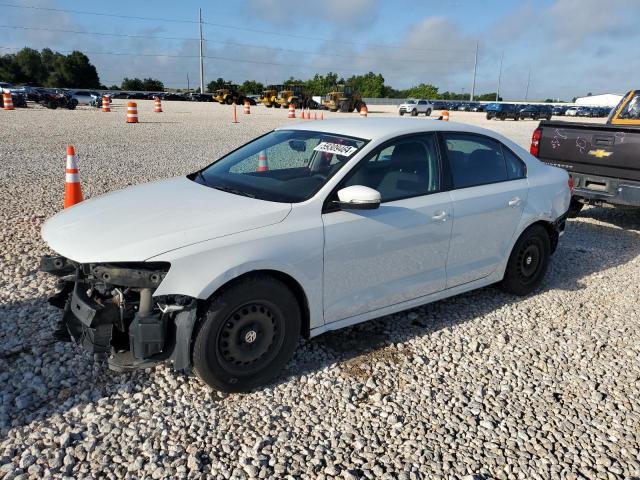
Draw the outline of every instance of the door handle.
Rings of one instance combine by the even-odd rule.
[[[436,212],[432,217],[433,220],[439,222],[444,222],[447,220],[448,216],[448,214],[444,211],[439,211],[441,212]]]
[[[508,203],[509,207],[516,207],[520,205],[522,201],[521,200],[519,197],[513,197]]]

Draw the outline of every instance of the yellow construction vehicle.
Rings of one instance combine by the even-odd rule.
[[[269,108],[273,107],[280,108],[281,104],[277,102],[278,94],[279,89],[283,86],[269,85],[267,89],[262,92],[262,96],[260,102],[265,106]]]
[[[352,88],[345,85],[337,85],[335,90],[325,95],[323,102],[324,106],[329,110],[333,112],[345,112],[360,111],[361,107],[366,107],[366,103],[362,99],[362,97],[358,94],[353,93]]]

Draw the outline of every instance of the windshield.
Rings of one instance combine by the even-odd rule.
[[[406,102],[404,103],[409,104],[414,104],[417,102],[414,100],[406,100]]]
[[[291,130],[278,130],[267,134],[243,146],[212,164],[201,171],[189,176],[192,180],[209,187],[236,194],[276,202],[296,203],[309,199],[366,144],[366,140],[322,132]]]

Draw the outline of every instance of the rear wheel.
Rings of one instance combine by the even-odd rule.
[[[427,109],[426,113],[425,111],[425,116],[429,117],[429,115],[430,117],[432,112],[431,109]]]
[[[57,109],[58,105],[58,102],[54,100],[49,100],[46,105],[48,109]]]
[[[521,296],[531,293],[541,282],[548,267],[551,248],[549,235],[544,227],[540,225],[533,225],[523,232],[513,248],[507,265],[502,283],[502,287],[505,291]]]
[[[193,357],[195,371],[202,380],[213,388],[227,392],[243,392],[265,384],[277,376],[295,350],[300,332],[301,317],[299,305],[295,297],[285,284],[269,276],[257,275],[231,285],[211,301],[202,324],[195,338]]]

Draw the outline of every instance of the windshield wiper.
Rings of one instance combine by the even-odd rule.
[[[221,186],[213,186],[213,188],[226,192],[238,195],[249,197],[251,198],[255,198],[255,195],[252,194],[241,190],[232,188],[233,187]]]

